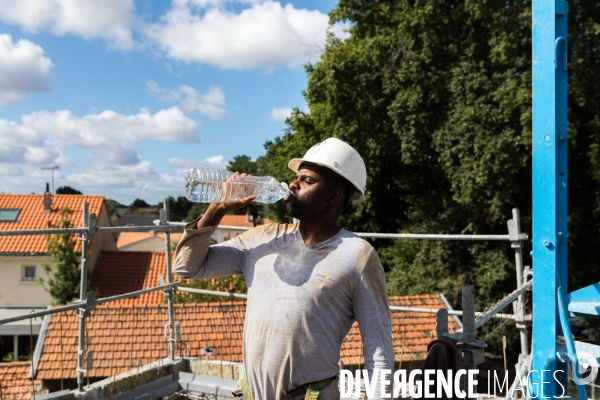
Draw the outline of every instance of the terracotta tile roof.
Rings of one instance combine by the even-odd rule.
[[[88,349],[94,352],[94,367],[89,373],[90,377],[108,377],[167,356],[167,341],[163,333],[163,328],[168,322],[167,305],[150,307],[128,307],[120,308],[100,306],[92,312],[87,324]],[[233,305],[221,303],[175,304],[175,320],[181,324],[182,342],[178,343],[177,354],[193,357],[201,357],[202,348],[211,347],[214,353],[209,358],[241,362],[242,329],[244,320],[245,304],[236,301]],[[59,379],[62,373],[63,378],[75,378],[77,346],[78,318],[72,313],[59,313],[51,316],[41,358],[38,367],[37,379]]]
[[[167,356],[167,341],[163,334],[163,328],[168,321],[167,305],[141,307],[125,307],[101,306],[94,310],[87,325],[88,349],[94,351],[94,369],[89,372],[90,377],[107,377]],[[242,333],[246,306],[245,302],[213,303],[175,304],[175,320],[181,324],[182,342],[178,345],[177,355],[238,362],[242,361]],[[75,378],[78,324],[77,317],[71,313],[62,313],[51,316],[36,379],[59,379],[62,372],[64,378]],[[397,361],[424,360],[427,354],[426,345],[435,338],[435,315],[393,311],[392,315],[394,347]],[[358,328],[355,324],[342,344],[341,359],[345,365],[365,365],[362,356],[362,344]],[[436,308],[443,306],[437,295],[391,297],[391,304],[417,307]],[[212,347],[213,356],[202,356],[202,348]],[[457,326],[450,319],[449,326],[455,331]]]
[[[427,357],[427,345],[436,338],[436,315],[413,312],[391,311],[392,321],[392,335],[396,362],[423,360]],[[341,358],[345,365],[364,365],[364,360],[362,356],[362,342],[357,322],[355,322],[342,345]],[[432,308],[437,309],[445,307],[438,295],[415,295],[411,296],[394,296],[389,298],[390,306],[403,306],[419,308]],[[453,319],[448,317],[448,326],[451,333],[459,329]]]
[[[85,201],[89,203],[89,212],[99,216],[104,204],[104,196],[64,195],[52,195],[52,204],[50,212],[43,212],[43,195],[22,195],[0,194],[0,209],[21,209],[16,221],[0,222],[0,230],[46,229],[47,228],[56,227],[61,217],[60,211],[67,205],[73,212],[71,218],[73,226],[79,227],[81,223],[82,203]],[[30,253],[41,254],[46,253],[46,244],[44,235],[29,235],[25,236],[0,236],[0,253]],[[80,251],[80,241],[76,242],[76,251]]]
[[[32,385],[32,381],[27,378],[31,365],[31,361],[21,362],[0,363],[0,398],[8,400],[22,400],[32,398],[32,394],[33,390]]]
[[[98,297],[107,297],[149,288],[159,285],[158,274],[162,274],[166,278],[166,252],[104,251],[101,255],[100,262],[92,283],[92,289],[97,292]],[[130,306],[157,305],[163,303],[163,296],[161,291],[157,291],[134,298],[125,299],[113,302],[111,306]],[[177,276],[173,274],[173,280],[178,280]],[[174,261],[174,252],[172,257]]]
[[[124,232],[120,233],[117,243],[117,248],[119,248],[154,237],[157,237],[164,240],[165,236],[165,232],[158,232],[153,231],[149,232]],[[177,243],[181,239],[182,233],[180,232],[174,232],[170,234],[170,241],[173,243]]]
[[[225,215],[221,221],[220,225],[230,226],[234,226],[253,227],[252,222],[246,222],[246,215]],[[273,222],[266,218],[263,219],[265,225],[266,224]]]

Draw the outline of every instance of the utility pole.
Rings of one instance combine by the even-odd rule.
[[[54,184],[54,171],[59,169],[59,166],[54,166],[50,167],[43,167],[40,169],[47,170],[51,170],[52,178],[52,191],[55,195]]]

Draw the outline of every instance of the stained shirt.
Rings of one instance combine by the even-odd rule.
[[[178,247],[173,271],[182,278],[201,279],[243,274],[249,287],[243,337],[243,361],[249,388],[255,400],[279,400],[292,389],[304,384],[335,376],[339,373],[339,366],[341,343],[356,319],[363,342],[363,351],[366,369],[392,369],[394,358],[391,334],[391,325],[384,271],[376,251],[371,245],[354,234],[343,229],[330,239],[312,246],[305,245],[297,224],[267,224],[248,231],[231,240],[210,246],[210,238],[217,226],[196,229],[196,221],[187,225]]]

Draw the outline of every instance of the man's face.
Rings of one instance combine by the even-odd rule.
[[[320,215],[323,210],[327,207],[327,202],[332,190],[329,176],[318,169],[308,165],[302,165],[296,174],[289,186],[290,192],[284,199],[286,211],[286,214],[294,218],[301,220],[307,217],[312,217]]]

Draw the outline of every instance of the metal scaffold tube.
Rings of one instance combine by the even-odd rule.
[[[91,230],[89,227],[77,228],[58,228],[42,229],[20,230],[10,230],[0,231],[0,236],[14,236],[37,235],[71,234],[82,234],[87,233],[92,234],[98,232],[146,232],[150,231],[163,232],[175,232],[183,230],[180,225],[167,225],[165,226],[122,226],[100,227],[95,227]]]
[[[202,289],[183,287],[178,287],[178,291],[186,292],[190,293],[199,294],[213,295],[217,296],[235,298],[243,299],[247,299],[247,295],[238,293],[229,292],[225,292]]]
[[[517,287],[526,282],[527,277],[523,277],[523,268],[524,270],[522,250],[523,246],[523,241],[518,238],[521,232],[520,221],[520,213],[518,209],[512,209],[513,219],[508,222],[509,235],[513,238],[511,241],[511,247],[514,248],[515,254],[515,263]],[[529,344],[527,332],[527,327],[524,316],[525,310],[524,311],[525,302],[524,295],[521,293],[513,304],[513,312],[515,316],[516,326],[519,331],[521,348],[521,354],[526,357],[529,353]]]
[[[84,381],[84,375],[85,371],[84,367],[85,349],[85,332],[87,312],[86,308],[77,308],[77,315],[79,319],[78,346],[77,371],[77,382],[79,391],[83,391]],[[87,297],[87,282],[88,250],[88,233],[82,233],[80,237],[81,243],[81,264],[80,297],[80,302],[85,302]],[[89,203],[84,201],[82,209],[82,228],[88,228],[89,220]]]
[[[498,234],[428,234],[406,233],[380,233],[358,232],[353,232],[358,236],[364,238],[402,239],[423,240],[453,240],[476,241],[511,241],[513,240],[510,235]],[[219,225],[219,229],[226,230],[244,231],[252,229],[251,227],[237,226]],[[185,222],[178,222],[168,221],[169,226],[184,227],[187,223]],[[524,233],[519,233],[518,240],[528,240],[528,235]],[[160,223],[160,220],[155,220],[154,223]]]
[[[84,302],[79,301],[69,305],[54,308],[42,311],[30,313],[8,318],[0,319],[0,325],[7,324],[13,322],[55,314],[72,310],[76,310],[82,308],[93,308],[94,305],[101,304],[134,297],[160,290],[165,290],[177,287],[181,282],[172,282],[172,283],[132,292],[98,299],[90,299],[90,294],[95,292],[89,292],[88,296]]]
[[[8,323],[71,310],[75,310],[78,318],[77,372],[77,383],[78,391],[83,392],[86,373],[92,368],[92,351],[86,347],[86,322],[96,305],[107,303],[127,298],[136,297],[146,293],[162,290],[167,299],[168,323],[165,327],[165,333],[168,326],[168,357],[174,361],[176,357],[177,342],[181,340],[180,324],[175,321],[174,308],[174,299],[176,291],[219,296],[246,300],[246,294],[180,287],[180,282],[174,282],[172,274],[172,248],[170,232],[181,231],[183,223],[168,222],[169,205],[166,199],[160,212],[160,220],[154,221],[155,226],[117,227],[96,227],[96,214],[89,214],[89,204],[84,202],[82,208],[82,226],[78,228],[0,231],[0,236],[19,235],[79,234],[81,246],[79,301],[69,305],[24,315],[7,318],[0,320],[0,325]],[[165,242],[166,260],[165,271],[167,276],[166,283],[160,276],[161,284],[155,287],[103,298],[96,300],[94,292],[88,292],[88,275],[90,243],[96,233],[103,232],[134,232],[153,231],[165,232]],[[522,247],[528,236],[520,231],[519,215],[518,210],[514,208],[512,220],[508,221],[509,235],[476,235],[385,233],[356,233],[362,237],[400,239],[435,240],[505,240],[511,242],[511,246],[515,251],[516,276],[518,288],[484,312],[474,312],[474,298],[470,300],[468,321],[464,321],[473,339],[475,330],[491,318],[514,319],[525,338],[521,340],[521,353],[526,356],[528,343],[525,329],[521,329],[519,324],[525,327],[525,323],[531,320],[531,315],[525,315],[522,308],[524,291],[531,289],[532,283],[523,272]],[[433,309],[414,307],[390,306],[391,311],[430,313],[437,313],[439,309]],[[515,305],[514,314],[501,314],[500,311],[511,303]],[[228,226],[218,226],[223,229],[246,230],[251,228]],[[462,310],[449,310],[446,314],[464,316]]]
[[[475,321],[475,328],[478,328],[495,316],[498,312],[506,307],[512,303],[520,296],[526,291],[531,289],[532,285],[532,281],[529,281],[524,284],[518,288],[496,303],[486,311],[479,316]]]
[[[169,320],[169,356],[171,360],[175,361],[176,345],[177,338],[176,336],[174,316],[174,298],[173,300],[174,289],[170,289],[166,291],[167,296]],[[165,233],[166,269],[167,281],[170,285],[172,281],[171,260],[172,256],[170,234],[168,230]],[[168,199],[165,199],[163,203],[163,209],[160,209],[161,225],[167,225],[169,209]]]

